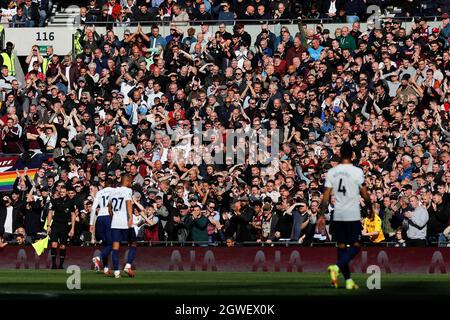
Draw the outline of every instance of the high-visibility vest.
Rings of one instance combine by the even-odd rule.
[[[50,62],[50,59],[48,57],[44,57],[46,58],[43,58],[42,63],[42,73],[45,75],[47,71],[49,62]]]
[[[74,44],[74,51],[73,53],[75,56],[81,54],[83,51],[83,49],[80,42],[81,38],[81,35],[77,32],[73,40]]]
[[[16,75],[15,70],[15,56],[12,52],[11,57],[5,52],[4,52],[0,54],[3,58],[3,65],[5,65],[7,66],[9,71],[8,75],[10,76],[14,76]]]

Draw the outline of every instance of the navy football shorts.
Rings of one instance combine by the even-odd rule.
[[[351,245],[361,240],[361,236],[362,226],[361,221],[332,221],[332,228],[331,232],[333,236],[333,241],[339,244],[346,244]]]
[[[136,233],[135,232],[134,228],[130,228],[128,229],[111,229],[112,242],[127,242],[129,243],[137,241]]]
[[[111,229],[111,224],[112,218],[108,215],[104,216],[99,216],[96,221],[95,228],[95,237],[97,241],[101,240],[103,245],[107,245],[112,244]]]

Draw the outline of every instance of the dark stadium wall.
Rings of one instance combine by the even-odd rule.
[[[334,262],[336,253],[334,248],[302,248],[288,247],[272,248],[249,247],[221,248],[169,247],[143,247],[138,249],[138,253],[133,267],[138,270],[161,271],[217,271],[240,272],[323,272],[329,264]],[[383,273],[445,273],[450,272],[450,250],[443,248],[363,248],[361,253],[351,266],[354,272],[361,272],[366,273],[368,267],[372,265],[378,265]],[[32,247],[16,247],[10,246],[0,251],[0,268],[33,269],[46,269],[50,267],[50,259],[49,250],[46,250],[42,256],[38,257]],[[100,248],[94,247],[69,247],[66,266],[75,265],[88,270],[93,268],[92,257],[98,254]],[[126,248],[121,248],[121,261],[124,261],[127,254]]]

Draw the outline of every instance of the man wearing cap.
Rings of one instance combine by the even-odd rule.
[[[419,92],[417,89],[415,84],[410,82],[411,77],[408,73],[404,73],[401,78],[401,80],[400,84],[396,93],[396,96],[401,99],[400,100],[403,106],[406,106],[409,100],[410,101],[410,96],[415,96],[417,100],[419,96]]]
[[[168,45],[171,41],[173,41],[178,45],[180,44],[183,37],[183,30],[179,29],[176,25],[175,23],[171,23],[170,26],[170,33],[169,35],[165,37],[165,39]]]
[[[80,76],[77,80],[77,88],[75,92],[76,92],[76,98],[81,101],[82,95],[85,92],[90,92],[90,91],[87,86],[87,80],[84,76]]]
[[[58,146],[54,149],[53,154],[54,159],[56,160],[58,164],[64,163],[66,161],[65,156],[69,154],[70,152],[70,148],[68,143],[68,139],[64,137],[62,137],[60,141]]]
[[[403,28],[401,28],[401,24],[400,21],[396,20],[393,20],[393,24],[391,30],[391,31],[394,36],[394,40],[397,44],[397,45],[401,47],[404,46],[405,39],[407,38],[406,30]]]
[[[397,97],[397,91],[399,88],[401,84],[401,83],[398,78],[398,74],[395,72],[392,72],[387,80],[388,90],[389,88],[388,95],[392,98],[394,98],[396,95]],[[384,74],[383,77],[384,79]]]
[[[291,236],[291,240],[298,242],[302,242],[306,233],[307,228],[310,223],[315,224],[315,221],[311,221],[308,213],[309,209],[306,200],[302,199],[297,201],[295,209],[291,213],[293,217],[293,223]]]
[[[185,204],[184,204],[182,199],[177,199],[180,200],[175,203],[176,207],[172,219],[168,221],[168,225],[166,229],[168,233],[168,240],[177,241],[183,242],[187,240],[189,235],[189,230],[186,225],[191,221],[191,217],[189,214],[189,207]]]

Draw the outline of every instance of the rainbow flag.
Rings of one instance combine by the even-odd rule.
[[[16,172],[6,171],[8,172],[0,172],[0,192],[9,191],[13,190],[13,185],[17,177],[17,176]],[[37,173],[38,169],[34,169],[28,169],[27,173],[31,180],[33,180],[36,173]],[[22,175],[24,174],[24,170],[19,170],[19,171]]]
[[[14,183],[17,177],[16,170],[19,170],[20,174],[24,175],[24,169],[28,168],[27,174],[32,181],[36,173],[39,169],[44,161],[52,162],[53,160],[49,154],[35,153],[30,154],[24,154],[20,155],[14,154],[0,154],[0,192],[12,191]]]

